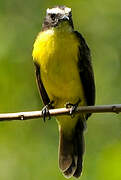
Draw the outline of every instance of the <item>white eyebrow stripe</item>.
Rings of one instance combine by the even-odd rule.
[[[47,13],[50,14],[54,14],[52,13],[56,14],[61,13],[59,14],[64,14],[64,11],[58,8],[54,8],[50,9],[47,9]]]
[[[54,8],[50,9],[48,7],[47,12],[49,14],[59,14],[57,13],[63,14],[71,12],[71,8],[67,8],[67,7],[63,10],[57,7],[58,8]]]

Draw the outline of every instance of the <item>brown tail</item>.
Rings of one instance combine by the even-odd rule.
[[[62,129],[60,129],[60,135],[59,152],[59,166],[61,170],[66,178],[69,178],[73,176],[77,178],[79,178],[81,174],[82,170],[82,165],[84,149],[84,135],[83,137],[84,126],[82,121],[78,121],[78,122],[76,126],[75,131],[71,137],[67,137],[66,134],[64,134]]]

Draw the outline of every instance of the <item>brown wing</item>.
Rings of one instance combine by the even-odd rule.
[[[95,88],[94,75],[92,67],[90,52],[90,51],[84,39],[80,33],[76,31],[75,32],[75,33],[80,42],[79,51],[79,59],[78,64],[80,76],[83,86],[85,94],[86,100],[88,106],[96,104],[95,103]],[[87,114],[87,119],[90,115],[92,114]]]
[[[39,90],[42,100],[44,104],[45,105],[49,104],[50,100],[45,89],[41,79],[40,68],[40,66],[36,63],[34,63],[35,67],[36,74],[36,78]]]

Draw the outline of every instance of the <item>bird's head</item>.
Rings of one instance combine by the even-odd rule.
[[[48,8],[46,12],[46,16],[44,20],[43,27],[42,25],[42,30],[46,30],[52,28],[57,28],[61,27],[65,25],[68,25],[69,28],[70,26],[72,30],[73,28],[72,13],[71,8],[69,8],[65,6],[56,6],[50,9]]]

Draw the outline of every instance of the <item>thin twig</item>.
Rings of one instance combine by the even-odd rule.
[[[86,106],[78,107],[76,111],[76,113],[82,112],[85,113],[104,113],[108,112],[119,113],[121,112],[121,104],[117,104],[113,105],[109,105],[93,106]],[[4,121],[19,120],[27,120],[43,117],[42,112],[43,111],[32,111],[30,112],[26,112],[10,113],[0,114],[0,121]],[[52,116],[69,115],[70,113],[70,108],[62,108],[58,109],[53,109],[49,110],[50,115]]]

